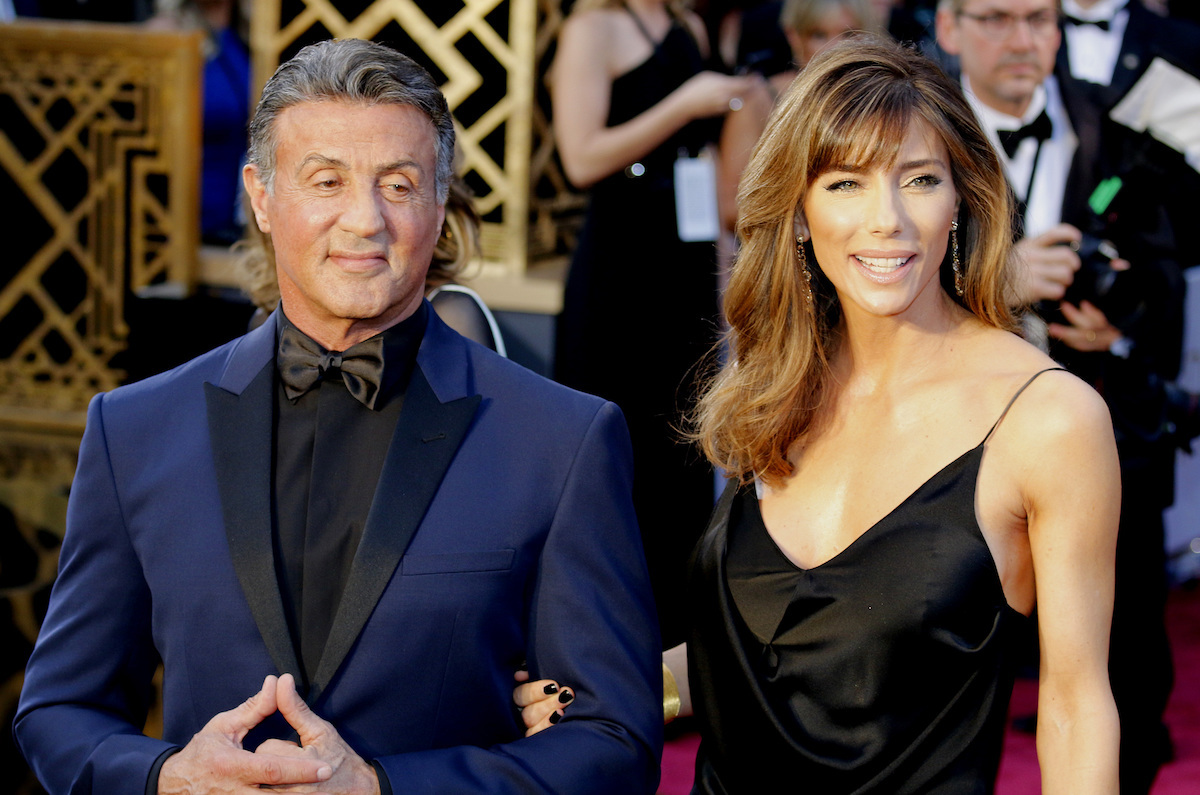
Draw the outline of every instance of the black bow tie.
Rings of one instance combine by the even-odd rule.
[[[1092,25],[1103,31],[1109,31],[1111,27],[1111,23],[1109,19],[1102,19],[1092,20],[1084,19],[1068,15],[1063,15],[1063,21],[1067,24],[1077,26],[1083,26]]]
[[[287,398],[295,400],[307,392],[328,372],[335,370],[339,371],[348,391],[366,407],[373,409],[382,379],[384,362],[383,355],[383,337],[379,335],[353,346],[344,352],[328,351],[294,327],[285,324],[282,329],[277,356],[277,365]]]
[[[998,137],[1009,158],[1014,157],[1021,142],[1027,138],[1035,138],[1039,143],[1050,138],[1052,134],[1052,124],[1047,114],[1044,110],[1031,122],[1016,130],[998,130]]]

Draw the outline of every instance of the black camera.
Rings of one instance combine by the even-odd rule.
[[[1119,254],[1115,246],[1109,241],[1085,232],[1079,242],[1069,244],[1078,255],[1082,264],[1072,283],[1067,289],[1064,300],[1076,305],[1085,300],[1099,307],[1110,291],[1119,272],[1112,267],[1113,260],[1118,259]]]

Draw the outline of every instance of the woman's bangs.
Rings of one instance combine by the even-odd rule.
[[[877,167],[888,168],[896,161],[909,129],[912,110],[907,104],[898,102],[876,102],[864,101],[848,105],[826,122],[814,149],[813,169],[810,173],[814,178],[821,173],[845,167],[857,170],[867,170]]]

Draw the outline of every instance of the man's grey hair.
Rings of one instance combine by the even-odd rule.
[[[445,202],[453,175],[455,133],[452,118],[445,98],[427,71],[411,59],[384,45],[359,39],[327,40],[305,47],[291,59],[281,65],[265,85],[249,128],[248,162],[257,167],[260,179],[269,192],[273,191],[277,137],[277,118],[286,108],[305,102],[340,101],[374,105],[410,105],[422,111],[432,122],[436,135],[436,166],[435,185],[439,202]]]

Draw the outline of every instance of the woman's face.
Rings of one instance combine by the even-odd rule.
[[[861,169],[848,164],[836,166],[818,175],[810,185],[803,203],[803,218],[798,221],[798,230],[811,240],[817,263],[836,290],[845,313],[857,310],[873,316],[894,316],[930,309],[945,295],[939,284],[939,275],[958,201],[946,145],[924,121],[912,122],[894,164]]]
[[[830,7],[817,21],[812,28],[803,32],[799,32],[789,29],[785,31],[796,65],[802,68],[818,53],[824,49],[840,36],[851,31],[861,30],[864,26],[845,5],[835,4]]]

